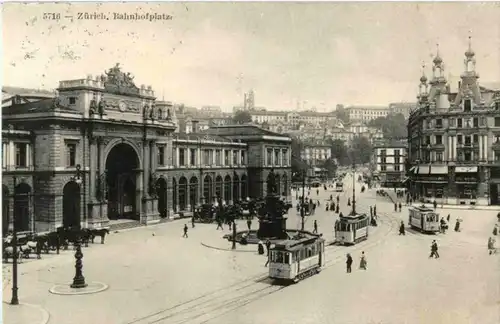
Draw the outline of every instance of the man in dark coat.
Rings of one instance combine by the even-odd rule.
[[[405,228],[404,223],[405,222],[401,221],[399,232],[399,235],[403,235],[404,237],[405,233]]]
[[[346,264],[347,272],[347,273],[351,273],[352,269],[351,267],[352,267],[353,260],[350,254],[347,254]]]
[[[269,263],[270,259],[270,250],[271,244],[270,240],[267,240],[265,244],[266,244],[267,252],[267,260],[265,264],[265,267],[267,267]]]

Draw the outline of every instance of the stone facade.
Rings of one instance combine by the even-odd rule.
[[[228,203],[248,197],[256,198],[265,194],[265,180],[270,169],[280,174],[284,196],[289,197],[290,161],[290,138],[266,131],[254,126],[239,125],[221,131],[216,128],[187,134],[175,134],[176,125],[170,105],[156,102],[152,87],[136,87],[131,76],[122,72],[118,65],[102,76],[60,82],[57,96],[29,102],[16,100],[2,110],[3,124],[2,137],[3,151],[3,231],[12,229],[14,213],[20,230],[41,232],[52,230],[62,225],[80,225],[86,227],[106,227],[112,219],[133,219],[145,224],[157,223],[162,219],[191,215],[195,205],[205,201],[211,202],[217,194]],[[266,157],[268,147],[274,149],[270,164],[259,161]],[[243,135],[250,130],[251,136]]]

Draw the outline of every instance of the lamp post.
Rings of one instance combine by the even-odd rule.
[[[76,244],[75,261],[75,275],[73,279],[73,283],[71,284],[71,288],[83,288],[88,286],[85,281],[85,277],[83,275],[83,265],[82,261],[83,255],[81,248],[80,234],[79,229],[80,231],[80,224],[78,224],[78,232],[76,240]],[[74,179],[76,183],[80,185],[84,180],[81,174],[81,166],[78,164],[76,167],[77,172]]]
[[[13,279],[11,305],[19,305],[18,292],[18,262],[17,258],[18,256],[17,235],[16,216],[16,211],[15,200],[17,195],[15,189],[17,185],[17,178],[14,176],[13,178],[14,192],[13,227],[13,235],[12,239],[13,249],[13,266],[12,271]]]
[[[302,170],[302,188],[301,207],[301,230],[304,231],[305,229],[305,209],[304,211],[305,205],[305,193],[306,175],[306,171],[304,170]]]
[[[352,167],[353,169],[353,192],[352,209],[352,215],[355,215],[356,213],[356,204],[355,187],[355,164],[354,153],[353,155]]]

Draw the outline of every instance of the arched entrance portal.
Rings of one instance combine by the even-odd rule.
[[[14,224],[16,231],[30,231],[30,201],[31,187],[25,183],[21,183],[15,187],[14,196]]]
[[[187,206],[187,196],[188,198],[187,191],[187,180],[183,175],[179,180],[178,187],[179,207],[180,211],[185,211]]]
[[[158,213],[159,211],[161,217],[164,218],[167,216],[167,184],[165,179],[163,178],[159,178],[156,183],[156,191],[158,198]]]
[[[231,192],[231,177],[228,175],[226,175],[224,179],[224,199],[226,202],[227,204],[231,199],[232,201]]]
[[[64,186],[63,191],[63,227],[76,227],[80,226],[81,218],[81,208],[80,201],[81,197],[80,186],[74,181],[70,181]]]
[[[136,188],[137,174],[137,170],[139,167],[139,160],[136,152],[129,144],[121,143],[113,147],[109,153],[106,160],[106,174],[108,190],[108,215],[109,219],[139,219],[139,214],[137,211],[137,192]]]
[[[2,233],[4,237],[8,232],[9,230],[10,216],[10,211],[9,206],[10,208],[10,202],[9,191],[7,187],[8,186],[3,185],[2,190],[3,188],[2,195]]]
[[[235,173],[233,177],[233,190],[232,194],[233,198],[233,202],[236,203],[238,200],[239,202],[239,178],[237,174]]]
[[[212,183],[212,179],[210,175],[206,175],[203,181],[203,194],[204,202],[207,203],[211,203],[212,201],[213,196]]]
[[[197,178],[193,176],[190,180],[189,183],[189,195],[190,199],[191,211],[194,211],[195,206],[198,204],[198,180]]]
[[[221,176],[219,174],[216,178],[215,183],[215,195],[217,199],[221,198],[222,199],[223,184],[223,180]]]
[[[242,175],[241,180],[241,199],[244,200],[248,197],[247,186],[247,177],[246,175]]]

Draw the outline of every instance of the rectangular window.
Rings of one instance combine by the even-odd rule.
[[[394,157],[394,163],[396,164],[400,164],[400,157]]]
[[[443,160],[443,153],[441,152],[436,152],[436,161],[438,162],[442,162]]]
[[[496,127],[500,127],[500,117],[495,117],[494,120],[494,126]]]
[[[195,166],[196,164],[196,149],[192,148],[190,150],[190,165]]]
[[[271,166],[272,165],[273,153],[273,149],[269,148],[267,150],[267,155],[266,160],[268,161],[266,161],[268,166]]]
[[[227,166],[230,164],[230,157],[229,153],[231,153],[227,150],[225,150],[224,153],[224,165]]]
[[[72,105],[76,104],[76,99],[78,98],[74,97],[69,97],[69,104]]]
[[[473,143],[476,144],[479,142],[478,139],[479,138],[478,134],[474,134],[473,137]]]
[[[436,144],[438,145],[442,145],[442,135],[436,135],[435,138]]]
[[[275,149],[274,152],[274,165],[279,166],[280,164],[280,151],[279,149]]]
[[[185,166],[186,162],[185,153],[185,148],[180,148],[179,151],[179,166]]]
[[[461,135],[457,135],[457,142],[458,144],[462,144],[463,142],[463,136]]]
[[[27,167],[27,144],[25,143],[17,143],[15,144],[16,154],[16,167]]]
[[[219,149],[217,149],[216,152],[216,165],[218,166],[222,165],[222,151]]]
[[[486,126],[487,122],[486,124],[486,117],[480,117],[479,124],[481,126]]]
[[[8,151],[9,147],[8,143],[2,143],[2,166],[4,169],[7,168],[8,163]]]
[[[479,127],[479,118],[475,117],[474,119],[473,117],[473,127]]]
[[[463,121],[462,118],[458,118],[457,121],[457,128],[462,128],[463,124],[462,125]]]
[[[176,151],[177,151],[175,146],[172,146],[172,160],[173,165],[177,166],[177,155]]]
[[[202,156],[203,161],[202,164],[206,166],[210,165],[212,164],[210,158],[210,150],[206,149],[204,149],[203,152],[203,158]]]
[[[495,110],[500,110],[500,101],[497,101],[495,104]]]
[[[381,165],[381,171],[386,171],[387,167],[386,169],[386,165]]]
[[[396,171],[400,171],[400,164],[395,164],[394,167],[395,172]]]
[[[470,99],[466,100],[464,102],[464,111],[466,112],[470,112],[471,110],[471,108],[472,104]]]
[[[76,147],[77,147],[76,143],[66,143],[66,166],[68,167],[72,167],[76,166]]]
[[[443,123],[442,119],[436,119],[435,124],[436,124],[436,128],[442,128],[443,124]]]
[[[243,149],[241,152],[241,164],[244,165],[246,164],[246,153]]]
[[[450,118],[449,121],[449,127],[455,127],[456,123],[456,119],[452,118]]]
[[[383,164],[388,163],[386,161],[386,157],[381,157],[381,163],[385,163]]]
[[[400,156],[400,151],[401,150],[398,149],[394,150],[394,156]]]
[[[471,145],[471,136],[465,136],[465,145]]]
[[[287,166],[289,164],[288,157],[288,151],[289,150],[285,149],[282,151],[283,161],[283,165]]]
[[[431,141],[430,136],[426,136],[425,139],[425,143],[426,145],[430,145],[431,143]]]
[[[233,165],[238,165],[238,152],[240,151],[236,150],[234,150],[232,151],[233,157]]]
[[[380,155],[386,155],[386,150],[384,149],[380,151]]]
[[[163,146],[158,146],[157,149],[157,164],[160,166],[164,166],[165,164],[165,147]]]

